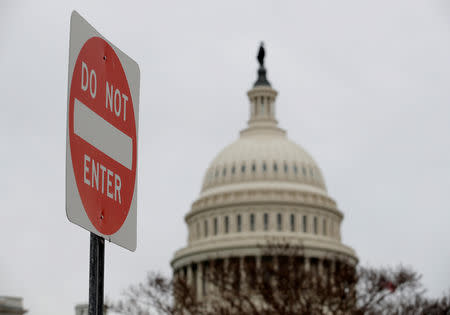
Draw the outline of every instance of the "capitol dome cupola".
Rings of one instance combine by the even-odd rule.
[[[272,88],[270,83],[267,79],[267,71],[264,64],[265,50],[262,42],[261,44],[257,58],[259,63],[258,75],[257,80],[254,84],[253,88],[247,93],[250,101],[250,111],[249,128],[256,129],[266,128],[273,129],[277,129],[277,121],[275,117],[275,103],[278,92]]]

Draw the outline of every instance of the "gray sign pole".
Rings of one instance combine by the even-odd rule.
[[[103,315],[104,282],[104,257],[105,243],[103,238],[91,232],[90,235],[90,252],[89,275],[89,315]]]

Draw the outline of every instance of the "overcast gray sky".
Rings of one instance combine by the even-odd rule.
[[[289,137],[310,152],[322,169],[330,194],[344,213],[343,241],[356,249],[362,263],[379,266],[403,263],[419,270],[431,295],[439,295],[450,286],[450,8],[447,1],[412,0],[350,1],[143,1],[138,3],[121,1],[0,1],[0,87],[1,107],[0,124],[1,164],[0,199],[0,295],[22,295],[30,315],[74,314],[74,304],[87,301],[88,283],[89,233],[67,221],[65,210],[65,157],[67,73],[70,13],[74,8],[113,43],[137,61],[141,70],[138,195],[138,243],[136,252],[132,253],[112,244],[106,245],[105,294],[115,300],[124,288],[143,279],[149,269],[170,272],[169,262],[175,250],[185,245],[187,233],[183,218],[199,192],[204,171],[220,149],[235,139],[248,118],[247,91],[256,78],[257,63],[255,57],[260,39],[266,42],[268,78],[278,91],[277,115],[282,127],[287,129]]]

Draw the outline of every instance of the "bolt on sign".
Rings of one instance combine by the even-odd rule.
[[[140,74],[138,64],[99,34],[90,24],[74,11],[71,17],[69,60],[66,154],[66,211],[69,221],[80,226],[93,233],[132,251],[136,250],[137,170],[137,142]]]

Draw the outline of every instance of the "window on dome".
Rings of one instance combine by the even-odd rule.
[[[269,227],[269,217],[268,213],[264,213],[264,230],[267,231]]]
[[[267,169],[266,163],[264,162],[262,166],[263,168],[264,173]]]
[[[303,217],[303,232],[306,233],[307,231],[307,217],[305,214]]]
[[[255,216],[254,214],[250,214],[250,230],[253,231],[255,230]]]
[[[226,177],[226,168],[224,168],[222,173],[224,177],[225,175]]]
[[[282,231],[282,214],[278,213],[277,216],[277,227],[278,231]]]
[[[232,166],[231,172],[234,176],[235,172],[235,166]]]
[[[304,176],[306,176],[307,175],[306,170],[306,168],[304,167],[302,167],[302,171]]]
[[[236,221],[237,225],[237,232],[241,232],[242,228],[241,221],[242,221],[241,219],[241,215],[237,215],[237,223]]]
[[[284,172],[287,173],[288,173],[288,166],[285,162],[284,167]]]
[[[204,222],[204,236],[207,237],[208,235],[208,222],[206,219]]]
[[[246,167],[244,163],[241,167],[241,172],[244,173],[245,173],[245,172]]]
[[[200,232],[200,224],[201,223],[197,222],[196,227],[196,234],[197,238],[200,238],[201,237]]]
[[[313,228],[314,234],[318,234],[318,222],[317,217],[314,217],[313,222]]]
[[[254,162],[252,165],[252,172],[255,172],[256,170],[256,166]]]
[[[217,235],[218,233],[218,220],[216,216],[214,219],[214,235]]]
[[[310,176],[313,177],[314,177],[313,172],[313,170],[310,166],[309,170]]]
[[[295,230],[295,216],[296,215],[292,214],[290,216],[290,223],[291,231],[294,232]]]
[[[294,169],[294,173],[297,174],[298,172],[297,166],[295,163],[293,167]]]
[[[229,217],[227,216],[225,216],[224,221],[224,231],[225,233],[229,233]]]
[[[323,235],[325,235],[326,237],[327,233],[327,223],[325,218],[324,217],[322,226],[323,230]]]
[[[277,172],[278,168],[277,163],[275,163],[274,162],[273,167],[274,172]]]

